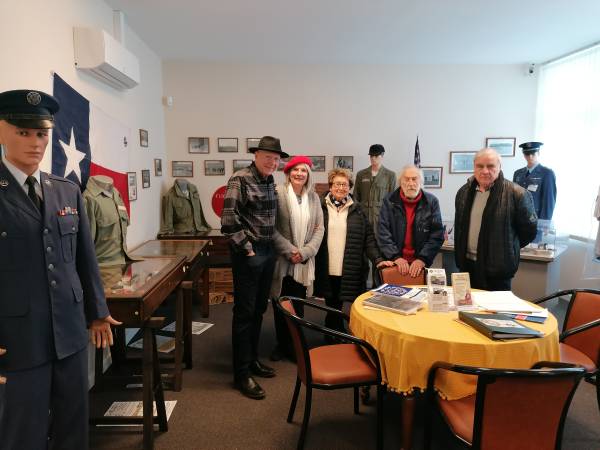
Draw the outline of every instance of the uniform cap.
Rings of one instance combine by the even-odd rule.
[[[524,154],[539,152],[541,147],[544,144],[541,142],[526,142],[519,145],[519,146]]]
[[[0,120],[4,120],[13,125],[24,128],[43,129],[53,128],[54,124],[54,115],[59,109],[59,104],[55,98],[50,95],[40,91],[30,90],[12,90],[0,93]]]
[[[386,152],[384,148],[383,145],[379,144],[374,144],[370,146],[368,155],[369,154],[371,156],[378,156]]]

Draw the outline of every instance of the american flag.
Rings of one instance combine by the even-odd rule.
[[[417,167],[421,167],[421,159],[420,155],[419,140],[417,135],[417,139],[415,144],[414,157],[414,165]]]

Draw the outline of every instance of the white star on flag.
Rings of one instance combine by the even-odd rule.
[[[69,143],[71,144],[67,144],[61,140],[59,140],[60,143],[67,159],[67,163],[65,169],[63,177],[67,177],[73,171],[78,178],[81,183],[82,180],[80,167],[80,163],[86,156],[84,152],[82,152],[76,148],[74,135],[72,127]]]

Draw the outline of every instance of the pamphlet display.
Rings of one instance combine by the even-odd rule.
[[[464,322],[491,339],[517,339],[543,337],[542,333],[519,323],[506,315],[500,314],[481,314],[459,311],[459,317],[460,321]]]
[[[453,273],[451,274],[453,290],[454,304],[457,310],[472,310],[477,309],[472,297],[470,283],[470,278],[469,273],[466,272],[462,273]]]
[[[446,274],[444,269],[430,269],[427,270],[427,277],[428,307],[430,312],[447,312],[449,309],[449,300],[448,293],[446,290]]]

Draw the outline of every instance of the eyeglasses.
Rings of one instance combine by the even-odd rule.
[[[337,183],[332,183],[334,187],[341,188],[348,188],[349,186],[349,184],[348,183],[344,183],[336,182]]]

